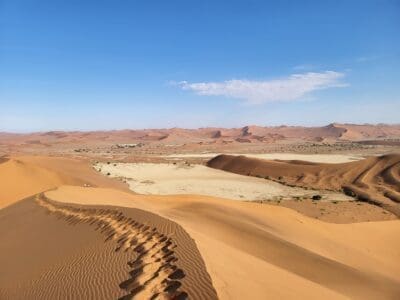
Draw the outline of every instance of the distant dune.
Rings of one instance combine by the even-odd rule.
[[[358,199],[372,203],[381,206],[400,217],[400,154],[392,154],[378,157],[372,157],[362,160],[346,163],[337,164],[315,163],[303,161],[270,161],[242,156],[220,155],[212,159],[208,162],[208,166],[214,168],[223,170],[239,174],[266,178],[296,186],[320,189],[335,190],[343,190],[348,194],[356,196]]]
[[[372,125],[366,124],[362,125],[333,123],[326,126],[318,127],[286,126],[269,127],[257,126],[247,126],[240,128],[213,128],[185,129],[179,128],[163,129],[124,130],[102,131],[90,131],[86,132],[74,131],[65,132],[63,131],[55,131],[24,134],[0,133],[0,144],[14,145],[23,144],[33,144],[45,146],[61,143],[100,143],[150,142],[169,143],[202,142],[216,142],[227,141],[237,143],[273,143],[277,141],[295,139],[310,141],[356,141],[381,139],[396,139],[400,138],[400,125],[388,125],[384,124]]]

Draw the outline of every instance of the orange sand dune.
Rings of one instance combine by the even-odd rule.
[[[60,205],[38,196],[23,200],[0,210],[0,263],[2,267],[0,274],[0,299],[133,299],[187,299],[188,294],[193,299],[218,299],[199,252],[194,242],[186,232],[177,224],[153,214],[141,210],[129,208]]]
[[[65,184],[80,185],[87,185],[108,187],[125,188],[121,182],[110,180],[100,175],[89,167],[86,163],[78,160],[67,158],[35,157],[36,156],[23,156],[0,160],[0,208],[4,207],[17,201],[27,197]]]
[[[306,217],[288,209],[280,207],[191,195],[163,196],[149,196],[135,195],[108,189],[70,187],[66,186],[46,193],[47,198],[61,202],[91,205],[114,205],[144,209],[168,218],[180,224],[194,239],[202,255],[219,297],[223,299],[263,299],[267,297],[274,299],[312,298],[335,299],[345,298],[362,299],[396,299],[400,293],[400,244],[397,237],[400,233],[400,221],[350,224],[330,224]]]
[[[380,206],[400,216],[400,154],[392,154],[379,157],[372,157],[362,160],[353,162],[336,164],[317,163],[313,163],[301,161],[271,161],[241,156],[220,155],[212,159],[208,162],[207,166],[239,174],[266,178],[297,186],[320,189],[337,190],[343,190],[348,194],[355,195],[359,200],[367,201]]]
[[[177,243],[174,252],[182,265],[173,264],[187,275],[184,280],[181,273],[173,275],[186,290],[177,289],[178,284],[164,286],[157,280],[151,281],[150,290],[142,287],[144,278],[153,279],[149,274],[156,274],[150,265],[141,267],[142,261],[132,264],[131,281],[128,277],[124,283],[120,283],[121,275],[127,269],[120,264],[122,258],[111,258],[111,252],[104,257],[119,265],[111,272],[113,280],[107,273],[107,289],[102,290],[109,295],[118,295],[119,290],[113,290],[110,285],[120,284],[131,296],[140,291],[147,296],[154,290],[158,293],[169,291],[187,292],[194,299],[204,299],[195,290],[196,284],[202,286],[209,274],[219,299],[397,299],[400,294],[400,220],[350,224],[332,224],[309,218],[289,209],[282,207],[193,195],[147,196],[120,191],[126,187],[94,172],[88,164],[74,160],[51,158],[24,157],[11,159],[0,164],[0,175],[10,187],[0,187],[8,205],[24,195],[55,187],[67,181],[76,186],[61,186],[47,193],[35,203],[32,199],[21,201],[0,210],[1,233],[0,243],[1,253],[7,253],[3,258],[2,266],[6,265],[12,269],[15,261],[20,261],[12,277],[24,276],[28,294],[19,295],[20,286],[1,272],[0,281],[8,282],[6,291],[1,283],[0,294],[16,298],[32,295],[42,295],[48,277],[52,295],[69,294],[68,288],[75,286],[82,297],[94,297],[96,285],[86,281],[85,287],[79,287],[78,281],[69,278],[83,278],[84,270],[94,270],[90,264],[96,255],[105,251],[98,240],[93,240],[98,249],[86,249],[81,240],[86,238],[77,233],[76,244],[72,233],[61,224],[72,224],[86,234],[93,227],[104,233],[116,234],[114,240],[121,249],[137,242],[134,226],[140,223],[152,232],[163,232]],[[200,259],[193,248],[182,251],[191,243],[181,239],[181,235],[174,226],[179,226],[195,244],[199,251],[207,272],[191,261]],[[32,270],[32,255],[25,264],[26,253],[35,253],[33,260],[46,267],[38,282]],[[52,254],[53,261],[62,261],[59,266],[46,261],[52,250],[40,251],[43,247],[49,247],[59,254]],[[65,242],[77,247],[69,247],[65,258],[60,257]],[[94,186],[108,186],[113,188],[82,187],[86,182]],[[171,269],[167,261],[167,271],[160,274],[169,278]],[[305,168],[315,166],[296,162],[291,164]],[[66,240],[57,236],[57,227]],[[71,269],[69,262],[82,267]],[[158,238],[158,234],[150,234],[149,239]],[[79,260],[80,253],[85,253],[83,262]],[[111,213],[107,209],[118,210],[120,214]],[[55,245],[46,246],[53,238]],[[131,213],[121,207],[135,209]],[[105,270],[110,266],[107,262],[103,262]],[[20,186],[24,193],[16,193]],[[113,206],[104,208],[97,205]],[[124,219],[130,214],[131,220]],[[396,172],[390,176],[396,178]],[[45,215],[46,209],[51,214]]]

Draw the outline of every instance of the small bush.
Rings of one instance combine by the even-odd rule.
[[[322,196],[320,195],[313,195],[312,198],[312,200],[321,200],[322,198]]]

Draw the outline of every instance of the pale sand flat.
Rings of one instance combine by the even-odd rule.
[[[316,194],[322,195],[324,200],[335,200],[344,201],[353,199],[341,193],[325,191],[316,191],[308,190],[286,186],[263,178],[257,178],[235,174],[211,168],[201,165],[165,164],[143,163],[99,163],[95,165],[95,169],[106,175],[116,178],[122,178],[128,183],[131,190],[140,194],[168,195],[177,194],[191,194],[213,196],[223,198],[241,200],[267,200],[276,198],[311,197]]]
[[[350,154],[306,154],[284,153],[259,153],[261,154],[253,153],[226,153],[232,155],[243,155],[248,157],[252,157],[261,159],[276,160],[301,160],[313,162],[328,163],[340,163],[349,162],[357,160],[363,159],[363,157],[355,154],[354,155]],[[186,154],[172,154],[163,156],[161,157],[172,158],[212,158],[223,153],[188,153]]]

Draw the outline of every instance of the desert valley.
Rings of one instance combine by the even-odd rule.
[[[1,162],[0,167],[0,247],[2,271],[0,275],[0,299],[292,299],[296,298],[325,299],[399,299],[400,288],[400,125],[365,125],[331,124],[323,127],[272,127],[250,126],[234,129],[213,128],[193,129],[131,130],[92,132],[43,132],[28,134],[0,133]]]

